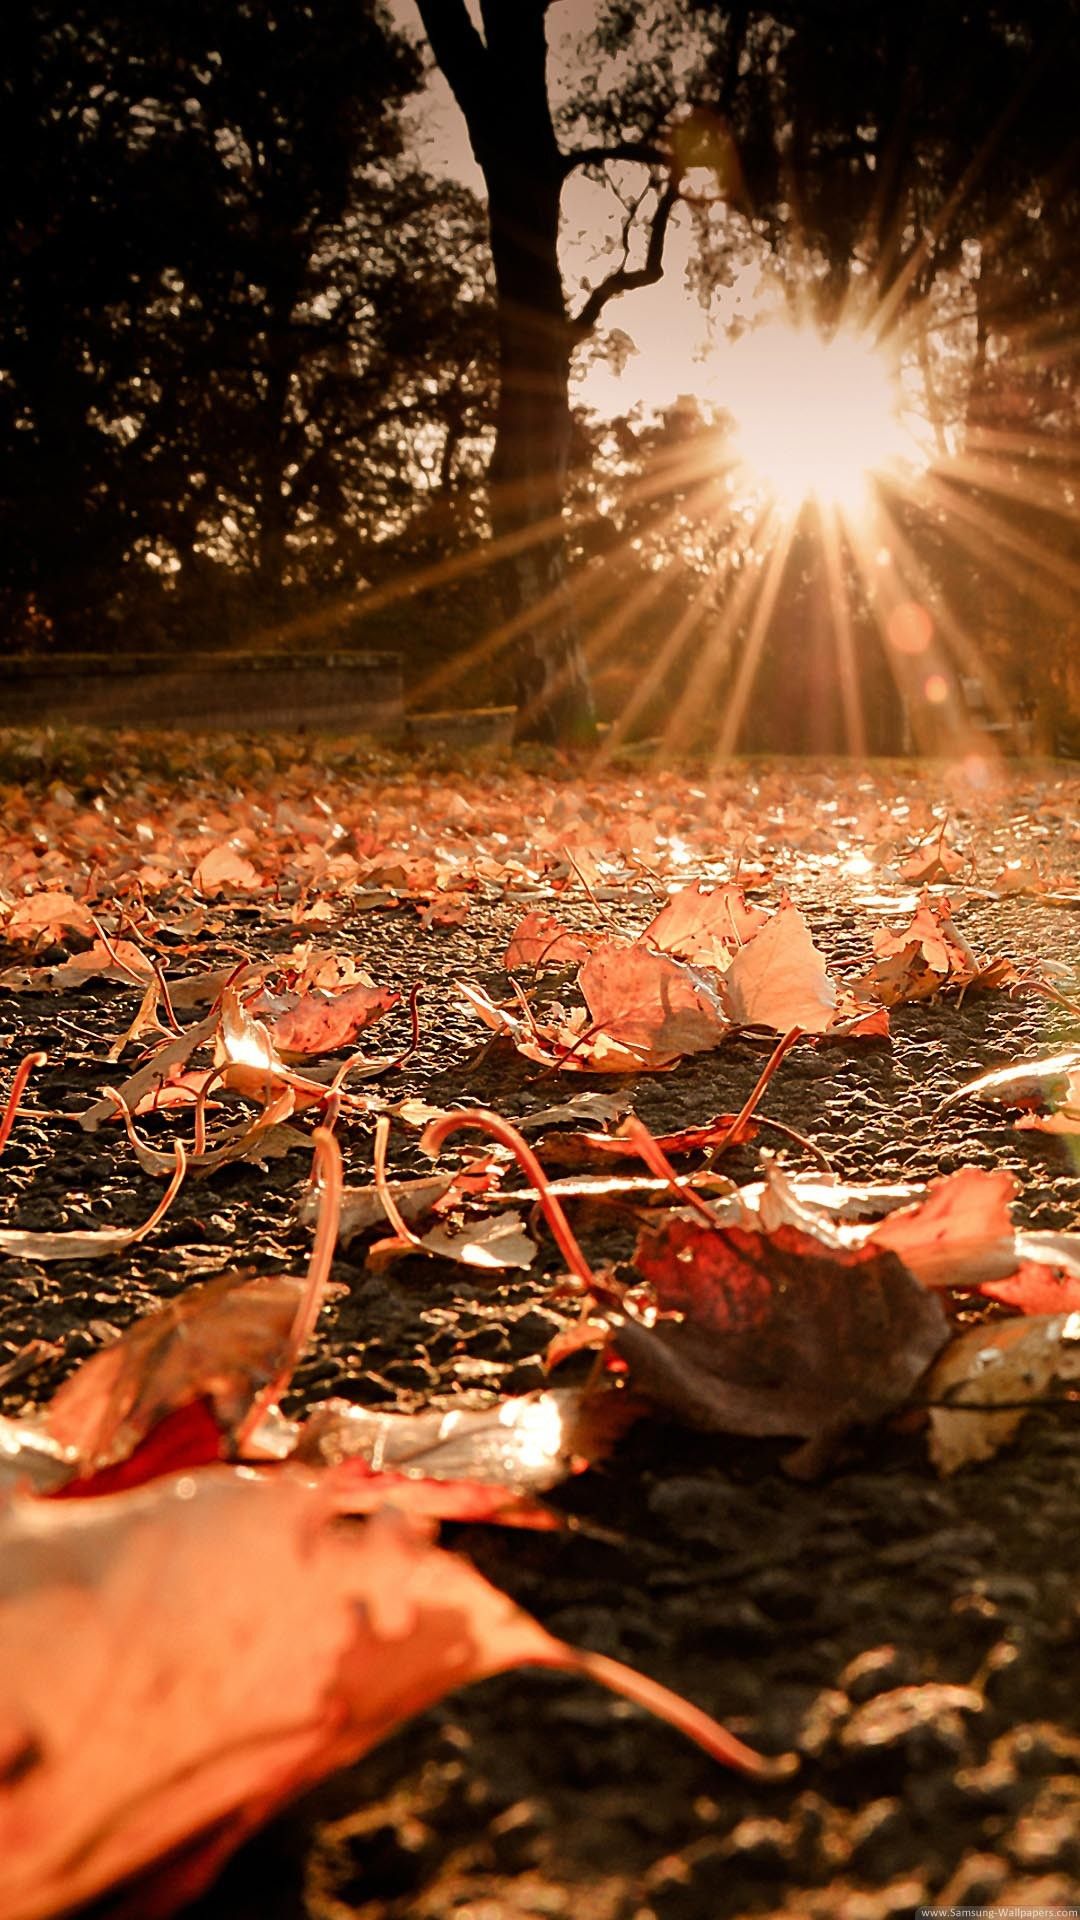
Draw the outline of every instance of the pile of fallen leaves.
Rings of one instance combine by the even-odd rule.
[[[1079,896],[1060,849],[1076,844],[1077,782],[1048,776],[1005,841],[973,768],[931,803],[903,775],[857,776],[801,790],[790,774],[731,772],[702,785],[667,770],[636,787],[623,776],[583,783],[505,766],[469,778],[306,762],[285,771],[263,748],[217,748],[218,761],[152,776],[153,755],[122,742],[99,781],[31,780],[6,792],[0,864],[1,987],[72,1004],[91,982],[130,1002],[104,1050],[111,1073],[77,1119],[86,1132],[122,1128],[139,1169],[166,1185],[140,1227],[0,1231],[0,1256],[84,1266],[153,1234],[184,1181],[302,1151],[311,1174],[297,1210],[315,1229],[306,1275],[224,1272],[143,1319],[76,1368],[48,1400],[0,1420],[0,1617],[10,1656],[0,1686],[0,1905],[11,1920],[60,1912],[163,1861],[153,1911],[182,1904],[275,1806],[452,1687],[519,1662],[561,1666],[600,1680],[669,1718],[721,1760],[757,1777],[784,1770],[651,1681],[555,1640],[430,1534],[439,1519],[559,1528],[546,1493],[611,1450],[631,1423],[677,1419],[705,1432],[779,1437],[791,1473],[814,1476],[889,1421],[923,1429],[940,1472],[983,1460],[1014,1435],[1031,1403],[1080,1381],[1080,1232],[1033,1233],[1014,1225],[1012,1176],[968,1165],[923,1186],[843,1186],[804,1133],[770,1120],[761,1103],[796,1049],[890,1046],[890,1011],[911,1001],[981,992],[1038,993],[1080,1021],[1074,978],[1029,956],[976,952],[963,932],[963,904],[1023,891],[1070,912]],[[280,1404],[318,1323],[337,1243],[363,1242],[374,1267],[414,1254],[477,1274],[528,1270],[563,1321],[546,1358],[557,1385],[471,1410],[387,1414],[333,1400],[294,1420]],[[345,914],[408,912],[439,942],[487,902],[518,903],[500,990],[461,971],[457,992],[482,1041],[533,1062],[553,1098],[524,1117],[395,1097],[393,1079],[438,1011],[404,980],[377,981],[337,936]],[[762,1042],[763,1068],[744,1107],[657,1138],[632,1111],[632,1081],[737,1039]],[[1080,1132],[1080,1046],[984,1075],[963,1091],[1050,1132]],[[798,903],[798,884],[833,876],[888,910],[859,959],[833,970]],[[634,1224],[630,1261],[590,1261],[573,1227],[581,1207]],[[10,1075],[0,1151],[47,1060],[30,1050]],[[395,1008],[410,1019],[405,1044],[377,1053],[367,1033]],[[726,1152],[755,1145],[760,1178],[737,1186],[722,1171]],[[271,960],[248,950],[251,915],[283,937]],[[3,1368],[5,1386],[29,1374],[44,1355],[32,1345]],[[368,1160],[368,1180],[344,1186],[341,1155]],[[431,1169],[394,1172],[396,1141]]]

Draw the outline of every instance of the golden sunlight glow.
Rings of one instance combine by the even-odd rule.
[[[785,321],[771,321],[747,332],[730,351],[731,409],[736,422],[735,447],[750,479],[766,488],[781,509],[793,516],[808,499],[852,515],[865,506],[871,476],[898,461],[905,451],[898,386],[885,359],[869,338],[842,329],[828,340],[811,327],[800,327]]]

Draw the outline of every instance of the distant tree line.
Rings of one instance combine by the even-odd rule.
[[[462,187],[420,174],[402,151],[401,110],[420,85],[420,60],[373,0],[158,0],[11,0],[0,89],[0,162],[5,184],[0,260],[0,603],[7,643],[107,649],[218,643],[328,623],[328,638],[387,544],[444,508],[464,475],[477,480],[493,404],[493,349],[481,208]]]
[[[1018,687],[1020,649],[1037,622],[1042,676],[1068,690],[1076,648],[1080,195],[1074,127],[1080,0],[890,0],[860,8],[835,0],[598,0],[591,11],[546,0],[418,0],[427,50],[404,38],[379,0],[10,0],[0,91],[0,272],[0,617],[7,647],[170,649],[200,645],[406,644],[450,684],[459,652],[467,697],[516,696],[526,732],[569,738],[589,733],[594,678],[609,706],[636,699],[642,725],[672,690],[648,675],[660,644],[685,635],[671,670],[692,687],[701,637],[722,628],[731,675],[743,640],[739,548],[687,449],[707,454],[724,429],[689,412],[597,422],[574,407],[573,370],[584,351],[616,352],[633,308],[612,303],[660,276],[673,223],[691,220],[697,241],[693,290],[705,304],[749,259],[769,255],[776,277],[825,329],[850,307],[917,357],[942,463],[920,499],[893,503],[902,533],[928,578]],[[464,115],[487,201],[419,167],[409,126],[427,58],[440,64]],[[761,665],[761,688],[779,698],[823,611],[820,556],[802,535],[793,544]],[[619,217],[582,289],[569,287],[562,245],[568,183],[580,177],[608,190]],[[868,659],[876,616],[844,556]],[[550,83],[551,46],[570,33],[559,93]]]

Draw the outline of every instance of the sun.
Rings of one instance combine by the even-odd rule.
[[[735,422],[734,449],[751,482],[768,492],[780,511],[793,518],[808,500],[852,516],[868,504],[871,477],[895,464],[905,451],[898,384],[885,356],[867,336],[840,329],[828,339],[813,328],[776,320],[751,328],[731,349],[728,362],[731,384],[728,405]]]

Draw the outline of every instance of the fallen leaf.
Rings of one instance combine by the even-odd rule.
[[[945,843],[943,828],[931,843],[916,848],[902,863],[900,869],[902,877],[910,883],[925,886],[954,876],[964,863],[964,855]]]
[[[503,958],[505,971],[536,970],[544,966],[559,966],[578,963],[587,958],[593,944],[591,940],[567,930],[552,915],[532,911],[519,922],[511,937]]]
[[[233,1433],[249,1410],[256,1393],[277,1377],[304,1291],[303,1280],[277,1275],[241,1280],[229,1275],[196,1286],[136,1321],[124,1336],[83,1363],[58,1390],[42,1414],[44,1429],[54,1441],[78,1455],[80,1474],[92,1474],[126,1457],[165,1416],[197,1400],[210,1403],[221,1435]]]
[[[905,1402],[918,1379],[948,1339],[948,1322],[937,1296],[926,1292],[891,1251],[827,1249],[816,1238],[785,1225],[769,1235],[737,1228],[718,1229],[674,1216],[658,1230],[644,1232],[635,1251],[635,1267],[652,1290],[659,1316],[652,1326],[629,1316],[619,1323],[613,1337],[638,1389],[691,1425],[713,1431],[822,1438],[879,1420]]]
[[[907,1208],[892,1213],[868,1234],[865,1245],[891,1249],[927,1287],[969,1287],[1016,1272],[1017,1257],[1010,1205],[1017,1192],[1017,1181],[1005,1170],[986,1171],[969,1166],[930,1184],[925,1196]]]
[[[690,962],[723,971],[729,966],[733,953],[755,937],[767,923],[769,916],[759,908],[748,906],[741,888],[732,884],[710,889],[697,882],[674,894],[641,938],[656,948]]]
[[[1080,1313],[1011,1319],[966,1331],[952,1341],[926,1379],[926,1398],[935,1403],[930,1410],[930,1455],[942,1473],[950,1474],[962,1466],[989,1458],[1015,1436],[1030,1406],[1047,1394],[1054,1383],[1080,1380]]]
[[[78,990],[92,980],[129,986],[154,981],[153,969],[143,950],[130,941],[122,939],[106,943],[99,937],[85,950],[56,965],[32,968],[12,967],[0,974],[0,986],[15,992],[44,992]]]
[[[1007,863],[991,884],[991,891],[1002,897],[1027,893],[1045,893],[1046,884],[1037,862],[1018,862]]]
[[[1000,1279],[981,1283],[979,1293],[1026,1316],[1049,1316],[1080,1311],[1080,1263],[1073,1253],[1074,1271],[1061,1271],[1048,1261],[1026,1260],[1013,1272]],[[1071,1237],[1080,1253],[1080,1235]]]
[[[179,1142],[168,1162],[173,1170],[170,1183],[147,1219],[134,1228],[109,1228],[36,1231],[11,1228],[0,1229],[0,1255],[49,1263],[56,1261],[97,1259],[122,1252],[152,1232],[167,1212],[185,1176],[187,1158]]]
[[[1018,1130],[1028,1129],[1066,1135],[1080,1133],[1080,1066],[1068,1073],[1064,1090],[1059,1096],[1060,1103],[1054,1112],[1030,1112],[1022,1114],[1014,1123]]]
[[[370,984],[361,984],[337,993],[310,990],[299,997],[293,1005],[270,1019],[268,1028],[271,1041],[278,1054],[290,1058],[314,1057],[344,1049],[357,1034],[380,1019],[401,1000],[400,993]]]
[[[345,1187],[342,1194],[339,1235],[342,1246],[347,1247],[358,1237],[386,1224],[389,1218],[378,1187],[372,1185],[361,1187]],[[425,1175],[417,1179],[390,1182],[391,1199],[406,1221],[413,1225],[428,1215],[433,1207],[454,1185],[454,1175]],[[316,1217],[319,1196],[309,1193],[300,1204],[299,1217],[306,1221]]]
[[[421,1541],[399,1515],[385,1514],[346,1531],[329,1523],[348,1497],[325,1474],[312,1481],[289,1469],[264,1478],[226,1467],[206,1467],[100,1500],[59,1504],[17,1497],[0,1514],[0,1616],[6,1655],[0,1706],[6,1785],[0,1804],[0,1906],[9,1920],[46,1920],[164,1863],[140,1910],[165,1916],[196,1896],[243,1838],[312,1781],[356,1759],[402,1722],[457,1686],[521,1663],[557,1667],[598,1679],[664,1716],[725,1763],[762,1776],[790,1770],[791,1762],[764,1760],[687,1703],[600,1655],[578,1652],[553,1639],[463,1561]]]
[[[992,989],[1013,984],[1018,977],[1014,964],[1004,956],[985,962],[978,959],[951,919],[951,902],[945,897],[935,900],[924,890],[910,925],[895,933],[886,928],[877,929],[872,942],[879,961],[856,987],[888,1006],[928,999],[945,987]]]
[[[669,1061],[678,1057],[715,1048],[731,1029],[712,985],[684,964],[639,946],[621,947],[606,943],[597,947],[581,967],[578,978],[592,1021],[610,1042],[638,1049],[651,1061]]]
[[[70,892],[60,889],[48,889],[16,900],[9,908],[3,921],[4,940],[11,946],[45,944],[45,937],[72,933],[88,937],[95,936],[97,932],[92,915],[84,902],[75,899]]]
[[[253,892],[262,889],[263,881],[253,864],[230,847],[222,845],[210,850],[203,856],[192,875],[192,882],[197,892],[208,897],[225,894],[232,891]]]
[[[569,1019],[557,1027],[515,1015],[493,1001],[479,986],[459,981],[458,988],[468,1009],[479,1017],[489,1030],[511,1041],[518,1052],[548,1068],[571,1072],[630,1073],[656,1071],[677,1065],[678,1055],[661,1058],[652,1054],[647,1046],[635,1047],[600,1030],[595,1032],[588,1026],[583,1012],[577,1025]]]
[[[429,1252],[467,1266],[482,1270],[527,1269],[536,1258],[537,1247],[519,1214],[509,1211],[484,1220],[443,1224],[420,1234],[420,1242]]]
[[[137,1109],[143,1097],[165,1083],[201,1045],[205,1044],[215,1035],[218,1025],[218,1013],[211,1013],[202,1021],[189,1028],[161,1048],[141,1067],[124,1081],[118,1091],[123,1102],[132,1110]],[[113,1097],[103,1097],[75,1116],[84,1131],[96,1132],[103,1123],[116,1118],[117,1106]]]
[[[724,1000],[731,1020],[737,1025],[762,1026],[784,1034],[796,1027],[808,1033],[822,1033],[831,1023],[837,1003],[836,986],[829,977],[823,956],[815,947],[805,917],[788,901],[774,914],[748,944],[737,951],[723,980]]]
[[[1020,1062],[984,1074],[960,1087],[943,1101],[937,1111],[942,1112],[968,1098],[1016,1109],[1052,1108],[1069,1097],[1071,1076],[1080,1073],[1080,1048],[1067,1048],[1050,1056],[1026,1062]]]
[[[470,900],[460,893],[436,893],[425,902],[414,902],[422,925],[426,928],[455,928],[464,924],[470,912]]]
[[[628,1122],[609,1132],[558,1132],[543,1137],[537,1144],[537,1149],[546,1164],[571,1168],[610,1164],[611,1160],[640,1159],[640,1154]],[[723,1114],[697,1127],[689,1127],[672,1134],[655,1136],[655,1145],[669,1158],[748,1142],[755,1137],[758,1127],[752,1119],[741,1122],[735,1132],[737,1115]]]
[[[293,1457],[297,1462],[333,1467],[350,1460],[365,1473],[372,1509],[387,1500],[432,1518],[554,1526],[558,1521],[531,1499],[604,1455],[641,1409],[623,1392],[555,1389],[510,1398],[484,1410],[427,1411],[411,1414],[376,1412],[333,1399],[320,1405],[303,1425]],[[354,1487],[350,1503],[355,1511],[363,1489]]]
[[[627,1110],[627,1101],[605,1093],[587,1091],[573,1095],[567,1100],[554,1105],[540,1108],[514,1118],[511,1123],[523,1134],[535,1133],[549,1127],[578,1126],[583,1122],[590,1121],[601,1124],[619,1120]],[[432,1111],[427,1118],[432,1119],[438,1116]]]

